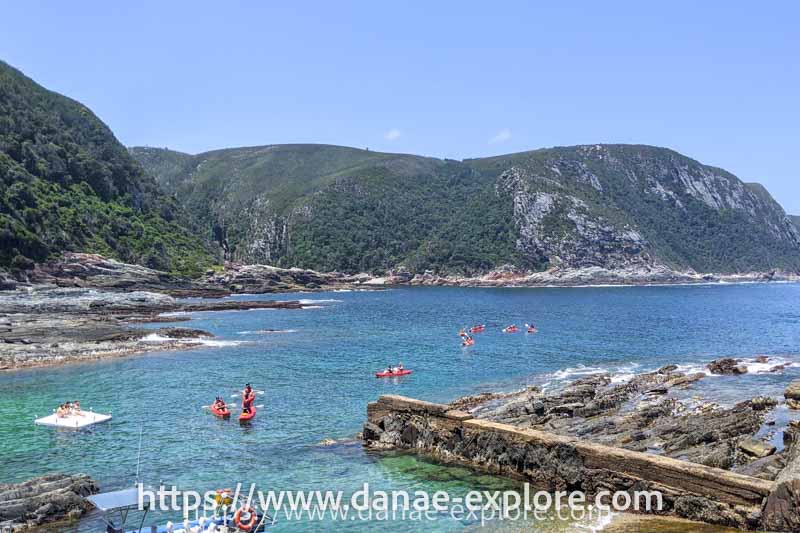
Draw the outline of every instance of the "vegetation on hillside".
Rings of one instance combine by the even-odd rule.
[[[162,162],[159,149],[132,149],[132,153],[194,215],[210,237],[220,242],[230,259],[329,270],[378,272],[403,266],[414,272],[429,271],[475,274],[508,264],[528,269],[543,269],[557,259],[604,267],[604,256],[633,254],[678,268],[725,272],[800,267],[800,245],[782,208],[765,192],[720,169],[705,166],[670,150],[647,146],[620,145],[555,148],[460,162],[323,145],[275,145],[214,151],[194,156],[166,153]],[[534,227],[523,212],[543,193],[557,201]],[[623,237],[634,232],[642,236],[645,249],[631,252]],[[505,187],[509,174],[522,176],[512,188]],[[717,207],[716,197],[727,199]]]
[[[0,267],[22,270],[65,251],[96,252],[128,262],[137,263],[158,269],[191,275],[199,273],[214,261],[214,254],[188,229],[187,218],[178,204],[163,195],[153,179],[145,175],[140,166],[100,120],[87,108],[80,103],[45,89],[5,63],[0,62]]]

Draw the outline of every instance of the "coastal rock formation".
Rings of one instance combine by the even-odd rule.
[[[346,275],[334,272],[322,273],[311,270],[294,268],[279,268],[267,265],[244,265],[227,262],[224,267],[207,271],[203,276],[192,279],[134,264],[125,263],[96,254],[66,252],[60,257],[48,262],[35,265],[32,269],[18,272],[16,280],[0,271],[0,291],[14,290],[19,287],[29,287],[56,286],[66,288],[98,289],[104,291],[158,292],[177,297],[220,297],[238,293],[267,293],[370,288],[377,284],[371,282],[374,278],[368,274]],[[399,284],[405,279],[400,275],[392,275],[389,284]]]
[[[609,374],[596,374],[574,381],[557,392],[545,394],[535,391],[525,391],[476,404],[472,401],[468,410],[474,417],[510,424],[517,427],[538,429],[637,451],[655,453],[721,468],[740,467],[751,462],[759,454],[741,455],[740,440],[755,434],[764,422],[769,410],[778,403],[772,398],[761,397],[738,403],[734,407],[722,408],[712,403],[679,401],[668,393],[673,389],[683,389],[706,376],[702,373],[685,374],[670,366],[653,372],[636,375],[626,383],[614,384]],[[463,404],[459,399],[453,406]],[[755,450],[755,443],[747,449]]]
[[[738,375],[747,373],[747,367],[739,363],[742,361],[732,358],[723,358],[711,362],[706,366],[712,374],[727,375]]]
[[[174,322],[188,318],[187,314],[195,312],[261,309],[302,309],[303,305],[297,301],[246,300],[221,300],[217,299],[184,301],[163,294],[140,291],[127,292],[45,286],[34,286],[0,293],[0,370],[7,370],[131,355],[151,351],[182,350],[206,344],[205,340],[214,335],[198,329],[170,327],[151,329],[131,327],[131,324],[151,322]],[[161,314],[171,312],[173,316],[166,317]]]
[[[362,431],[365,444],[376,449],[407,449],[478,469],[523,479],[548,490],[642,490],[658,487],[667,503],[663,512],[694,520],[737,528],[794,531],[800,529],[800,442],[797,422],[775,426],[774,410],[779,400],[760,395],[725,407],[686,392],[707,373],[686,374],[672,364],[655,371],[638,374],[622,380],[609,374],[594,374],[566,383],[547,393],[531,388],[513,393],[486,393],[460,398],[447,406],[387,395],[368,407],[368,419]],[[745,361],[721,359],[713,366],[735,370]],[[782,430],[787,447],[777,449],[771,436]],[[737,380],[741,372],[725,372],[725,379]],[[762,355],[754,361],[770,366],[770,358]],[[776,362],[764,371],[780,371],[784,366]],[[670,462],[652,462],[645,457],[658,457]],[[789,397],[796,393],[792,387],[786,390]]]
[[[45,524],[61,520],[78,518],[92,507],[84,497],[97,493],[99,489],[93,480],[85,475],[51,474],[16,484],[0,484],[0,530],[13,532],[34,530]]]
[[[528,481],[537,489],[550,491],[581,490],[591,496],[602,490],[619,491],[660,491],[663,505],[658,512],[710,523],[746,529],[755,529],[761,526],[759,508],[773,486],[771,482],[685,461],[608,446],[572,437],[475,418],[468,413],[451,409],[447,406],[396,396],[383,396],[376,402],[369,404],[362,437],[368,446],[379,449],[399,448],[432,455],[443,461],[469,465],[480,470]]]
[[[373,278],[367,275],[358,275],[350,276],[338,273],[322,273],[307,269],[291,268],[279,268],[267,265],[244,265],[228,262],[223,270],[208,272],[203,281],[206,285],[230,291],[232,293],[269,293],[303,291],[348,289],[359,287]]]

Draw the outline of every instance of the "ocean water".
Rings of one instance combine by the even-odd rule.
[[[139,478],[148,484],[164,483],[198,491],[254,482],[261,490],[359,490],[366,481],[372,489],[447,490],[453,494],[514,487],[509,481],[435,463],[408,455],[368,453],[353,439],[364,423],[366,403],[390,392],[443,403],[462,395],[491,390],[514,390],[533,383],[548,388],[591,372],[612,371],[618,379],[673,362],[695,370],[716,357],[765,355],[791,364],[782,374],[767,373],[752,361],[752,373],[740,378],[711,377],[698,383],[698,392],[714,395],[723,403],[758,394],[780,395],[786,384],[800,375],[800,314],[800,284],[753,284],[743,285],[527,289],[408,288],[370,292],[338,292],[288,295],[236,296],[240,299],[303,299],[314,307],[303,310],[265,310],[197,313],[176,325],[211,330],[217,337],[203,348],[52,368],[0,374],[0,482],[15,482],[53,471],[89,473],[106,490],[127,487],[135,480],[140,431],[143,435]],[[55,404],[72,399],[114,417],[111,423],[85,431],[59,431],[33,426],[33,419],[50,413]],[[217,394],[229,397],[247,382],[266,393],[255,402],[263,405],[251,426],[216,419],[203,409]],[[400,531],[454,531],[477,528],[476,521],[444,518],[435,522],[382,524],[386,529]],[[473,347],[461,349],[458,328],[479,323],[488,325]],[[375,379],[374,372],[401,360],[414,374],[397,379]],[[522,324],[534,321],[539,334],[501,334],[500,329],[511,323]],[[95,513],[62,531],[102,531]],[[319,524],[278,522],[275,531],[319,531]],[[376,523],[350,522],[347,529],[376,530]],[[548,524],[537,529],[569,529],[570,524]],[[320,446],[322,439],[342,441],[332,446]]]

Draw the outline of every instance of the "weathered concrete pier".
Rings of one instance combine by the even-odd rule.
[[[363,437],[366,445],[374,448],[401,449],[429,455],[443,461],[466,465],[479,470],[523,480],[544,491],[580,490],[592,496],[600,491],[660,491],[663,497],[663,508],[657,513],[743,529],[768,529],[772,531],[799,531],[800,526],[800,445],[796,441],[790,445],[790,460],[775,482],[686,461],[589,442],[581,439],[474,418],[468,413],[447,406],[399,396],[387,395],[368,405]]]

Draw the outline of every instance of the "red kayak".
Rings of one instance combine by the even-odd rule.
[[[239,421],[242,422],[248,422],[252,420],[255,416],[256,414],[256,408],[255,406],[251,406],[250,411],[249,413],[242,412],[239,417]]]
[[[394,377],[407,375],[412,373],[412,371],[407,369],[397,371],[393,372],[382,371],[384,372],[379,372],[375,374],[376,378]]]
[[[225,406],[220,409],[217,408],[212,404],[210,408],[211,412],[216,416],[221,418],[226,419],[230,418],[231,413],[229,409]]]

